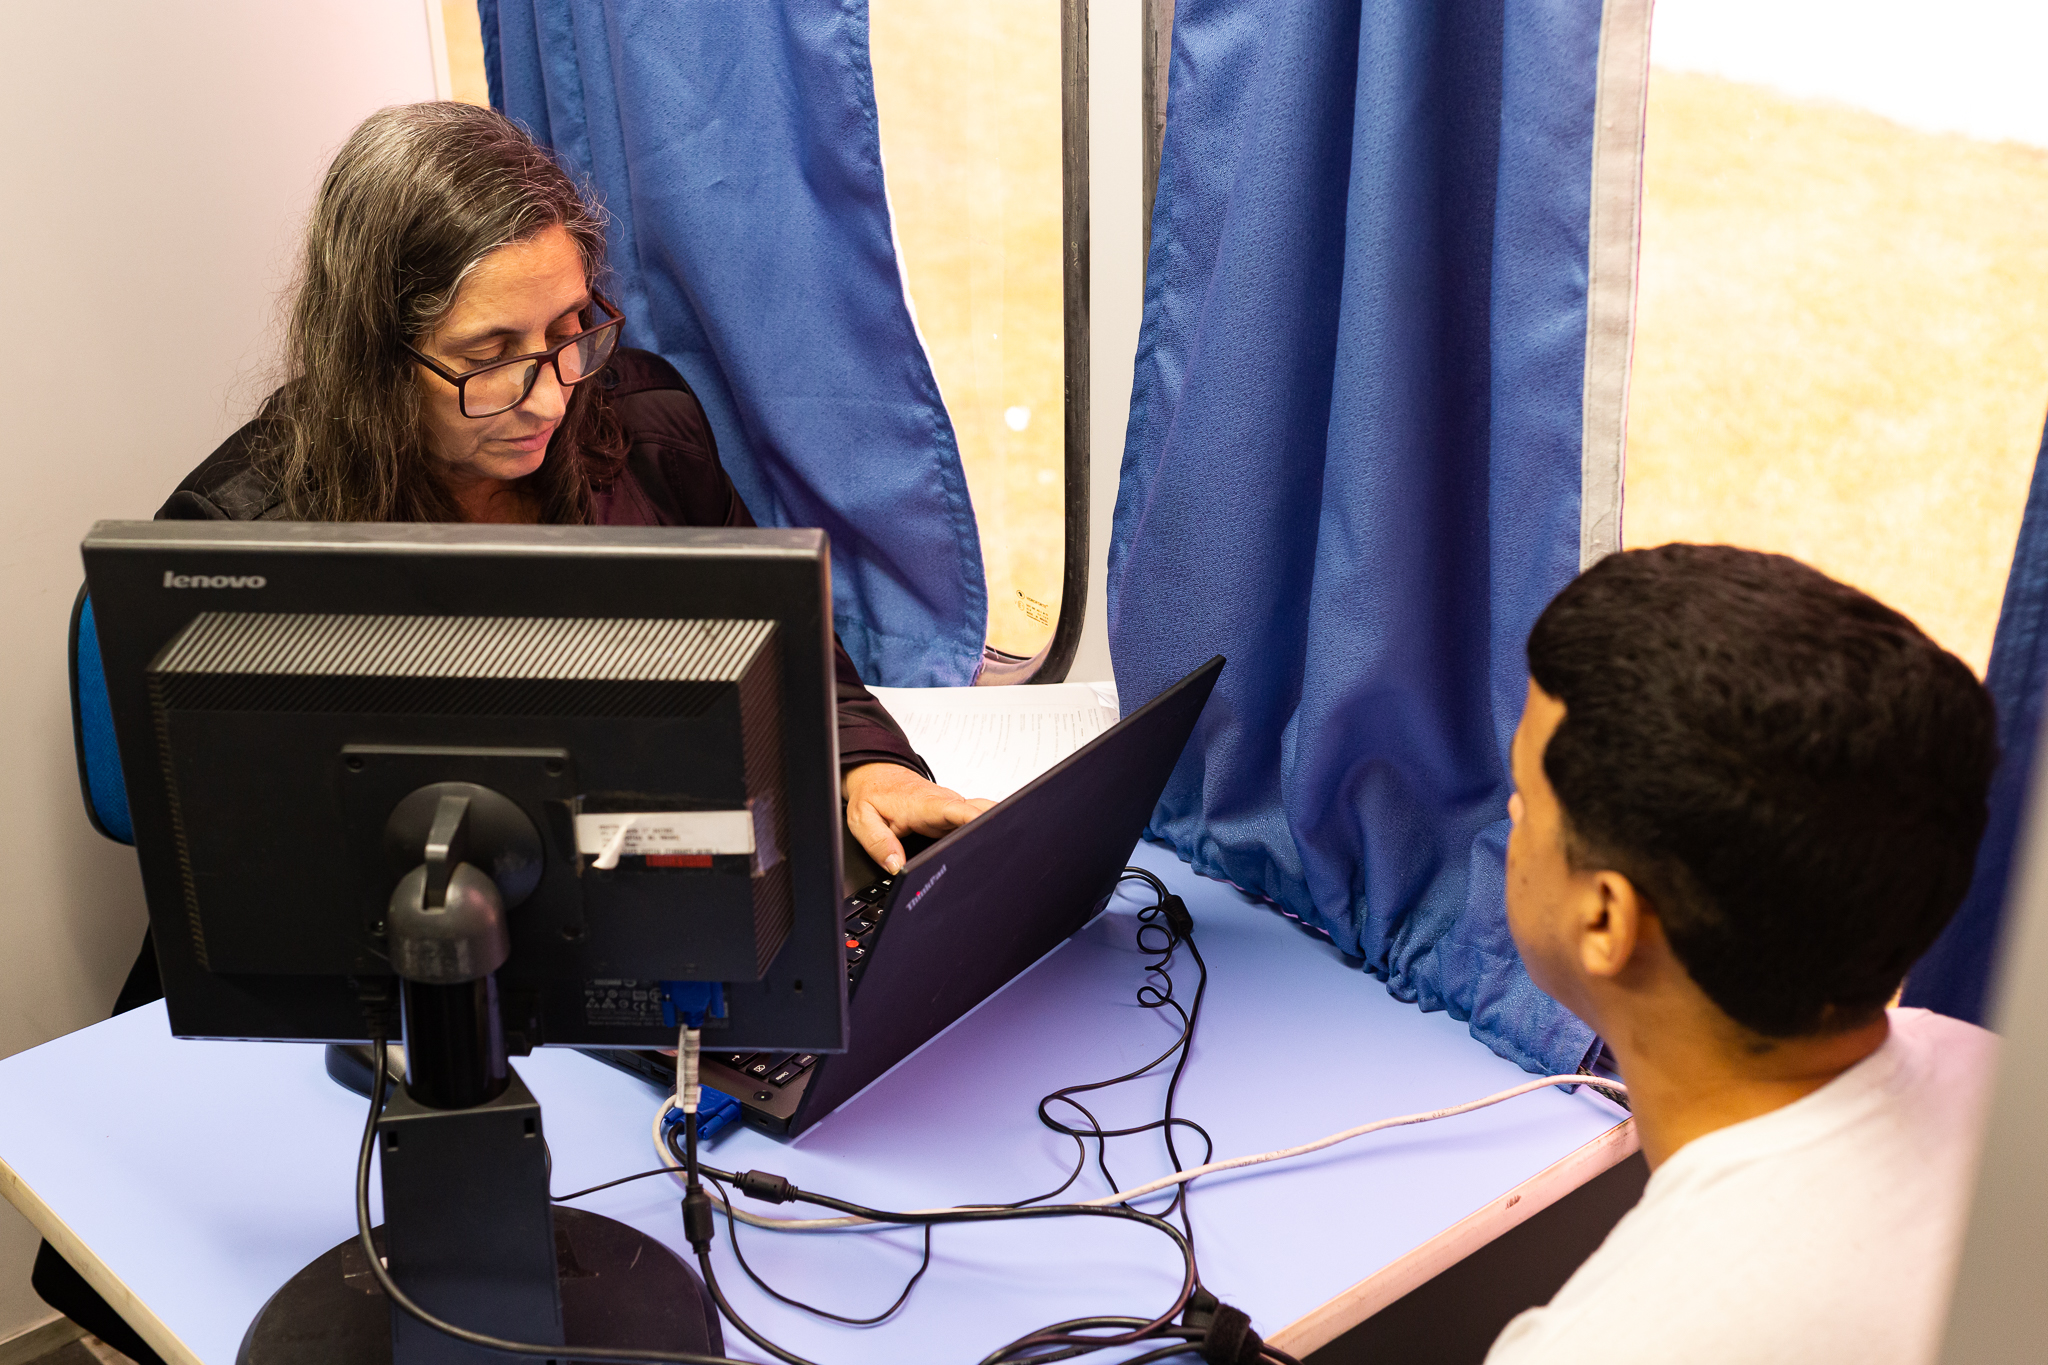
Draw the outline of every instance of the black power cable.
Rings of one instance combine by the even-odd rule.
[[[563,1195],[549,1195],[552,1203],[565,1203],[620,1185],[657,1176],[673,1175],[675,1168],[667,1165],[613,1179]]]
[[[770,1297],[814,1316],[852,1326],[873,1326],[886,1321],[900,1309],[929,1267],[931,1255],[931,1225],[925,1225],[921,1260],[896,1298],[884,1312],[866,1318],[855,1318],[839,1314],[786,1294],[769,1284],[749,1263],[739,1245],[737,1225],[744,1220],[732,1211],[731,1195],[726,1191],[726,1184],[762,1174],[757,1172],[734,1173],[701,1164],[699,1169],[718,1189],[727,1209],[728,1235],[736,1262],[751,1281]],[[665,1131],[664,1142],[679,1165],[662,1168],[662,1173],[674,1175],[687,1164],[682,1146],[683,1130],[681,1125],[673,1125]],[[793,1188],[783,1181],[776,1189]]]
[[[1180,1035],[1163,1053],[1145,1064],[1114,1078],[1067,1087],[1041,1098],[1037,1112],[1043,1125],[1076,1139],[1082,1158],[1064,1184],[1040,1199],[1061,1193],[1072,1184],[1086,1164],[1085,1140],[1097,1140],[1097,1164],[1112,1191],[1119,1187],[1106,1162],[1107,1138],[1160,1130],[1175,1172],[1186,1169],[1174,1142],[1175,1127],[1189,1128],[1205,1141],[1203,1164],[1214,1157],[1213,1138],[1199,1123],[1174,1115],[1178,1087],[1188,1065],[1208,981],[1207,967],[1193,936],[1193,922],[1182,901],[1148,870],[1127,867],[1120,880],[1142,879],[1155,891],[1156,904],[1139,911],[1138,947],[1158,958],[1145,968],[1163,987],[1149,981],[1138,990],[1138,1002],[1144,1008],[1170,1010],[1182,1021]],[[1147,1075],[1178,1052],[1169,1081],[1160,1120],[1107,1131],[1073,1096],[1124,1084]],[[1176,948],[1185,943],[1200,972],[1193,1003],[1184,1010],[1175,997],[1171,966]],[[1179,1211],[1184,1229],[1192,1245],[1193,1233],[1187,1205],[1187,1185],[1178,1186],[1161,1217]],[[1062,1103],[1086,1117],[1089,1126],[1084,1129],[1061,1123],[1048,1112],[1049,1104]],[[1148,941],[1147,934],[1163,936],[1163,941]]]
[[[932,1248],[932,1224],[923,1227],[923,1244],[920,1262],[893,1302],[881,1312],[868,1317],[850,1317],[823,1309],[782,1293],[766,1282],[748,1263],[740,1247],[737,1228],[742,1220],[731,1213],[731,1197],[714,1176],[710,1178],[728,1207],[727,1225],[730,1245],[736,1261],[751,1281],[765,1293],[783,1303],[819,1317],[846,1325],[863,1327],[877,1325],[887,1320],[900,1310],[929,1268]]]

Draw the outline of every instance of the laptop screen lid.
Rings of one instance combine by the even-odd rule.
[[[1183,750],[1225,661],[1218,655],[986,813],[917,854],[898,876],[864,976],[851,1001],[848,1052],[821,1058],[790,1124],[791,1135],[802,1131],[845,1102],[1025,970],[1090,920],[1107,901]]]

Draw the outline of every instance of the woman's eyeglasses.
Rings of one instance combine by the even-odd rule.
[[[462,415],[473,419],[489,417],[517,407],[531,394],[543,365],[553,364],[560,384],[569,388],[601,370],[615,349],[624,319],[602,296],[593,294],[593,311],[601,312],[607,319],[542,352],[508,358],[459,374],[409,345],[403,345],[408,354],[456,388]]]

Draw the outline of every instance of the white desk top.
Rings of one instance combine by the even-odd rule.
[[[228,1365],[252,1316],[289,1274],[353,1232],[352,1181],[365,1104],[327,1079],[317,1046],[172,1040],[159,1004],[0,1061],[0,1189],[62,1247],[96,1263],[82,1266],[168,1360]],[[1583,1089],[1542,1091],[1471,1115],[1375,1135],[1303,1159],[1212,1176],[1194,1186],[1195,1241],[1205,1282],[1278,1345],[1303,1354],[1635,1149],[1611,1102]],[[1164,1050],[1177,1026],[1133,1001],[1141,978],[1132,883],[1110,910],[969,1016],[793,1144],[735,1130],[708,1146],[713,1165],[778,1171],[806,1187],[887,1208],[1008,1201],[1054,1187],[1073,1162],[1074,1143],[1039,1126],[1033,1106],[1050,1089],[1123,1072]],[[1210,991],[1177,1111],[1207,1126],[1222,1157],[1290,1145],[1376,1118],[1474,1099],[1527,1079],[1448,1018],[1399,1002],[1320,937],[1228,887],[1196,876],[1164,849],[1141,844],[1133,860],[1163,876],[1187,899],[1211,973]],[[722,1218],[715,1265],[736,1308],[783,1346],[826,1363],[971,1360],[1041,1324],[1090,1313],[1152,1314],[1179,1286],[1179,1259],[1156,1232],[1094,1219],[938,1229],[932,1269],[900,1315],[882,1328],[853,1330],[770,1301],[732,1263]],[[543,1104],[558,1192],[656,1165],[648,1134],[658,1096],[640,1082],[573,1052],[546,1050],[514,1063]],[[855,1316],[886,1306],[917,1262],[915,1231],[794,1235],[740,1230],[750,1262],[782,1291]],[[658,1177],[601,1193],[580,1206],[635,1224],[687,1254],[673,1184]],[[1157,1118],[1163,1075],[1090,1099],[1106,1126]],[[1110,1167],[1125,1186],[1167,1171],[1156,1133],[1111,1141]],[[1108,1192],[1092,1167],[1068,1194],[1084,1199]],[[1177,994],[1191,1000],[1196,973],[1177,962]],[[729,1353],[760,1356],[728,1326]],[[816,1210],[763,1206],[763,1212],[802,1217]]]

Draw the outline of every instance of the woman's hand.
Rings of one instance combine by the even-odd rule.
[[[896,763],[876,762],[853,767],[843,778],[848,827],[870,856],[891,876],[900,871],[907,862],[899,836],[910,833],[936,838],[969,821],[996,803],[986,799],[970,799],[925,779],[914,770]]]

